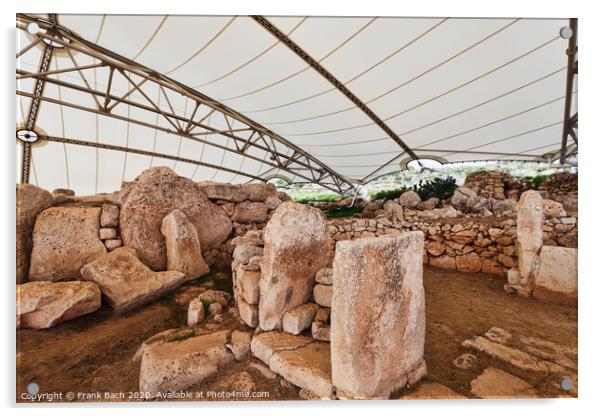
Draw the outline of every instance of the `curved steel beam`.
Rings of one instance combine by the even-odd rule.
[[[269,152],[271,162],[266,163],[314,183],[319,184],[337,192],[342,192],[355,186],[351,181],[299,147],[262,125],[231,108],[177,81],[82,38],[65,27],[40,18],[18,13],[17,18],[19,28],[24,30],[27,23],[35,22],[44,30],[53,30],[46,33],[40,32],[38,36],[61,46],[69,52],[79,52],[99,61],[110,69],[107,90],[103,92],[92,90],[86,82],[86,87],[78,86],[77,89],[89,93],[97,104],[97,108],[78,108],[82,110],[114,117],[111,111],[116,104],[123,103],[140,106],[141,104],[125,100],[132,92],[137,91],[152,105],[145,108],[164,117],[173,126],[166,131],[177,135],[192,136],[202,134],[219,134],[234,139],[235,149],[227,148],[223,150],[245,157],[254,158],[248,151],[253,148]],[[224,131],[211,127],[192,117],[187,117],[174,111],[166,112],[159,108],[155,102],[142,91],[141,87],[143,83],[156,84],[159,88],[170,90],[193,100],[197,109],[201,106],[208,107],[211,112],[222,113],[227,124],[231,124],[228,118],[245,126],[244,130],[252,133],[249,137],[243,138],[234,133],[242,131],[231,127]],[[119,73],[129,80],[133,88],[125,95],[118,96],[111,91],[112,77]],[[37,79],[43,79],[47,82],[61,82],[40,70],[36,73],[26,73],[20,70],[19,76],[25,75]],[[130,79],[133,74],[143,80],[136,84]],[[278,145],[287,149],[287,155],[278,150]],[[74,107],[76,103],[61,103]],[[29,95],[18,90],[19,95]],[[85,80],[80,68],[79,74]],[[202,130],[194,132],[195,127]],[[159,129],[159,126],[147,126]],[[301,172],[308,172],[305,177]],[[206,143],[214,147],[214,143]]]
[[[263,27],[308,64],[358,107],[363,112],[377,125],[409,155],[414,159],[419,159],[410,147],[379,117],[361,100],[330,72],[314,59],[303,49],[264,17],[255,15],[251,17]]]

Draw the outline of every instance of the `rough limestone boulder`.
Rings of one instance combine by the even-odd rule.
[[[262,202],[266,201],[268,197],[273,196],[277,196],[278,192],[273,184],[265,183],[250,183],[241,185],[241,186],[245,193],[246,197],[249,201],[258,202]]]
[[[101,293],[98,286],[94,283],[77,281],[69,282],[30,282],[17,286],[17,328],[25,328],[42,329],[51,327],[68,320],[96,311],[101,305]]]
[[[337,396],[355,398],[388,398],[392,391],[413,383],[427,373],[423,358],[425,339],[425,303],[423,283],[423,267],[422,258],[424,237],[422,232],[409,232],[396,237],[367,238],[350,241],[339,241],[336,246],[333,273],[334,290],[331,313],[331,344],[332,380],[337,389]]]
[[[394,201],[393,200],[389,200],[385,202],[383,207],[388,219],[392,222],[400,222],[404,220],[403,211],[403,207]]]
[[[53,207],[45,210],[37,216],[33,234],[33,245],[29,275],[30,281],[57,281],[81,279],[80,269],[87,263],[103,255],[107,250],[99,236],[101,208],[61,207]]]
[[[185,274],[177,271],[153,272],[139,260],[134,249],[130,247],[122,247],[102,256],[94,261],[84,266],[81,271],[82,275],[85,280],[94,282],[99,285],[102,293],[112,307],[119,312],[133,309],[156,299],[177,287],[186,280]]]
[[[264,231],[264,249],[261,269],[259,315],[259,326],[264,331],[281,328],[283,315],[290,309],[307,302],[311,294],[315,275],[317,271],[328,265],[330,256],[330,240],[325,216],[320,210],[309,206],[286,201],[275,210]]]
[[[32,248],[32,236],[36,218],[39,213],[53,205],[53,198],[50,193],[36,186],[28,184],[16,184],[16,283],[19,284],[27,281],[30,264],[30,259]]]
[[[578,260],[577,249],[551,246],[543,246],[540,251],[539,266],[534,279],[534,287],[532,297],[565,304],[577,304],[578,276]]]
[[[550,218],[557,218],[566,217],[567,215],[566,211],[565,211],[562,203],[553,200],[547,199],[543,199],[543,210],[545,217]]]
[[[543,200],[540,194],[536,191],[530,190],[521,195],[517,208],[517,245],[519,269],[522,279],[522,283],[531,283],[538,266],[539,260],[538,255],[543,243],[543,225],[544,221],[543,204]]]
[[[415,208],[421,203],[421,199],[419,195],[414,191],[405,191],[399,198],[399,204],[404,208]]]
[[[226,347],[230,333],[226,330],[203,335],[182,337],[171,341],[149,343],[143,351],[141,355],[139,382],[139,389],[153,397],[163,394],[185,390],[192,386],[217,373],[218,369],[224,365],[234,361],[234,356]]]
[[[203,258],[197,231],[193,224],[189,221],[186,215],[180,210],[176,209],[162,219],[161,232],[165,238],[167,253],[167,270],[183,272],[188,280],[193,280],[209,272],[209,268]]]
[[[227,201],[237,203],[244,201],[247,197],[245,190],[239,185],[208,181],[198,182],[198,187],[209,199]]]
[[[252,202],[246,201],[239,204],[238,203],[234,209],[232,219],[234,222],[246,224],[255,223],[262,223],[266,221],[268,215],[268,211],[267,207],[264,203],[260,202]]]
[[[180,209],[188,218],[196,228],[202,251],[206,252],[213,248],[219,247],[228,237],[232,229],[232,223],[223,210],[218,206],[213,204],[192,180],[179,176],[169,168],[163,167],[154,167],[143,171],[129,187],[120,211],[120,234],[124,245],[135,249],[140,259],[153,270],[165,270],[167,265],[166,246],[161,230],[162,218],[175,209]]]

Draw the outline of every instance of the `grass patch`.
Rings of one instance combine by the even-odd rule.
[[[334,202],[338,201],[342,199],[342,195],[332,192],[302,192],[291,195],[294,202],[302,203],[313,202]]]
[[[401,188],[385,189],[370,191],[369,194],[371,200],[379,200],[383,199],[388,200],[397,198],[408,189],[404,187],[399,187]]]
[[[356,205],[352,206],[349,206],[338,208],[329,209],[324,211],[325,215],[329,218],[341,218],[350,217],[354,215],[363,211],[362,207]]]

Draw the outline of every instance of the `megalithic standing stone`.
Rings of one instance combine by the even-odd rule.
[[[388,398],[392,391],[415,382],[427,373],[423,358],[425,338],[425,307],[422,260],[424,240],[423,232],[406,232],[398,237],[368,238],[351,241],[339,241],[336,246],[333,268],[333,296],[331,314],[331,355],[333,384],[337,387],[337,396],[351,398]]]

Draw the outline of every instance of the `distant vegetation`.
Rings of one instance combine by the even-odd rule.
[[[451,197],[458,186],[454,177],[450,176],[444,178],[437,177],[430,181],[425,181],[427,182],[420,181],[418,185],[414,185],[413,189],[420,197],[424,201],[431,197],[435,197],[441,200]]]
[[[290,196],[292,196],[293,201],[300,203],[315,202],[335,202],[341,200],[343,197],[339,194],[332,192],[326,191],[328,192],[297,192]]]

